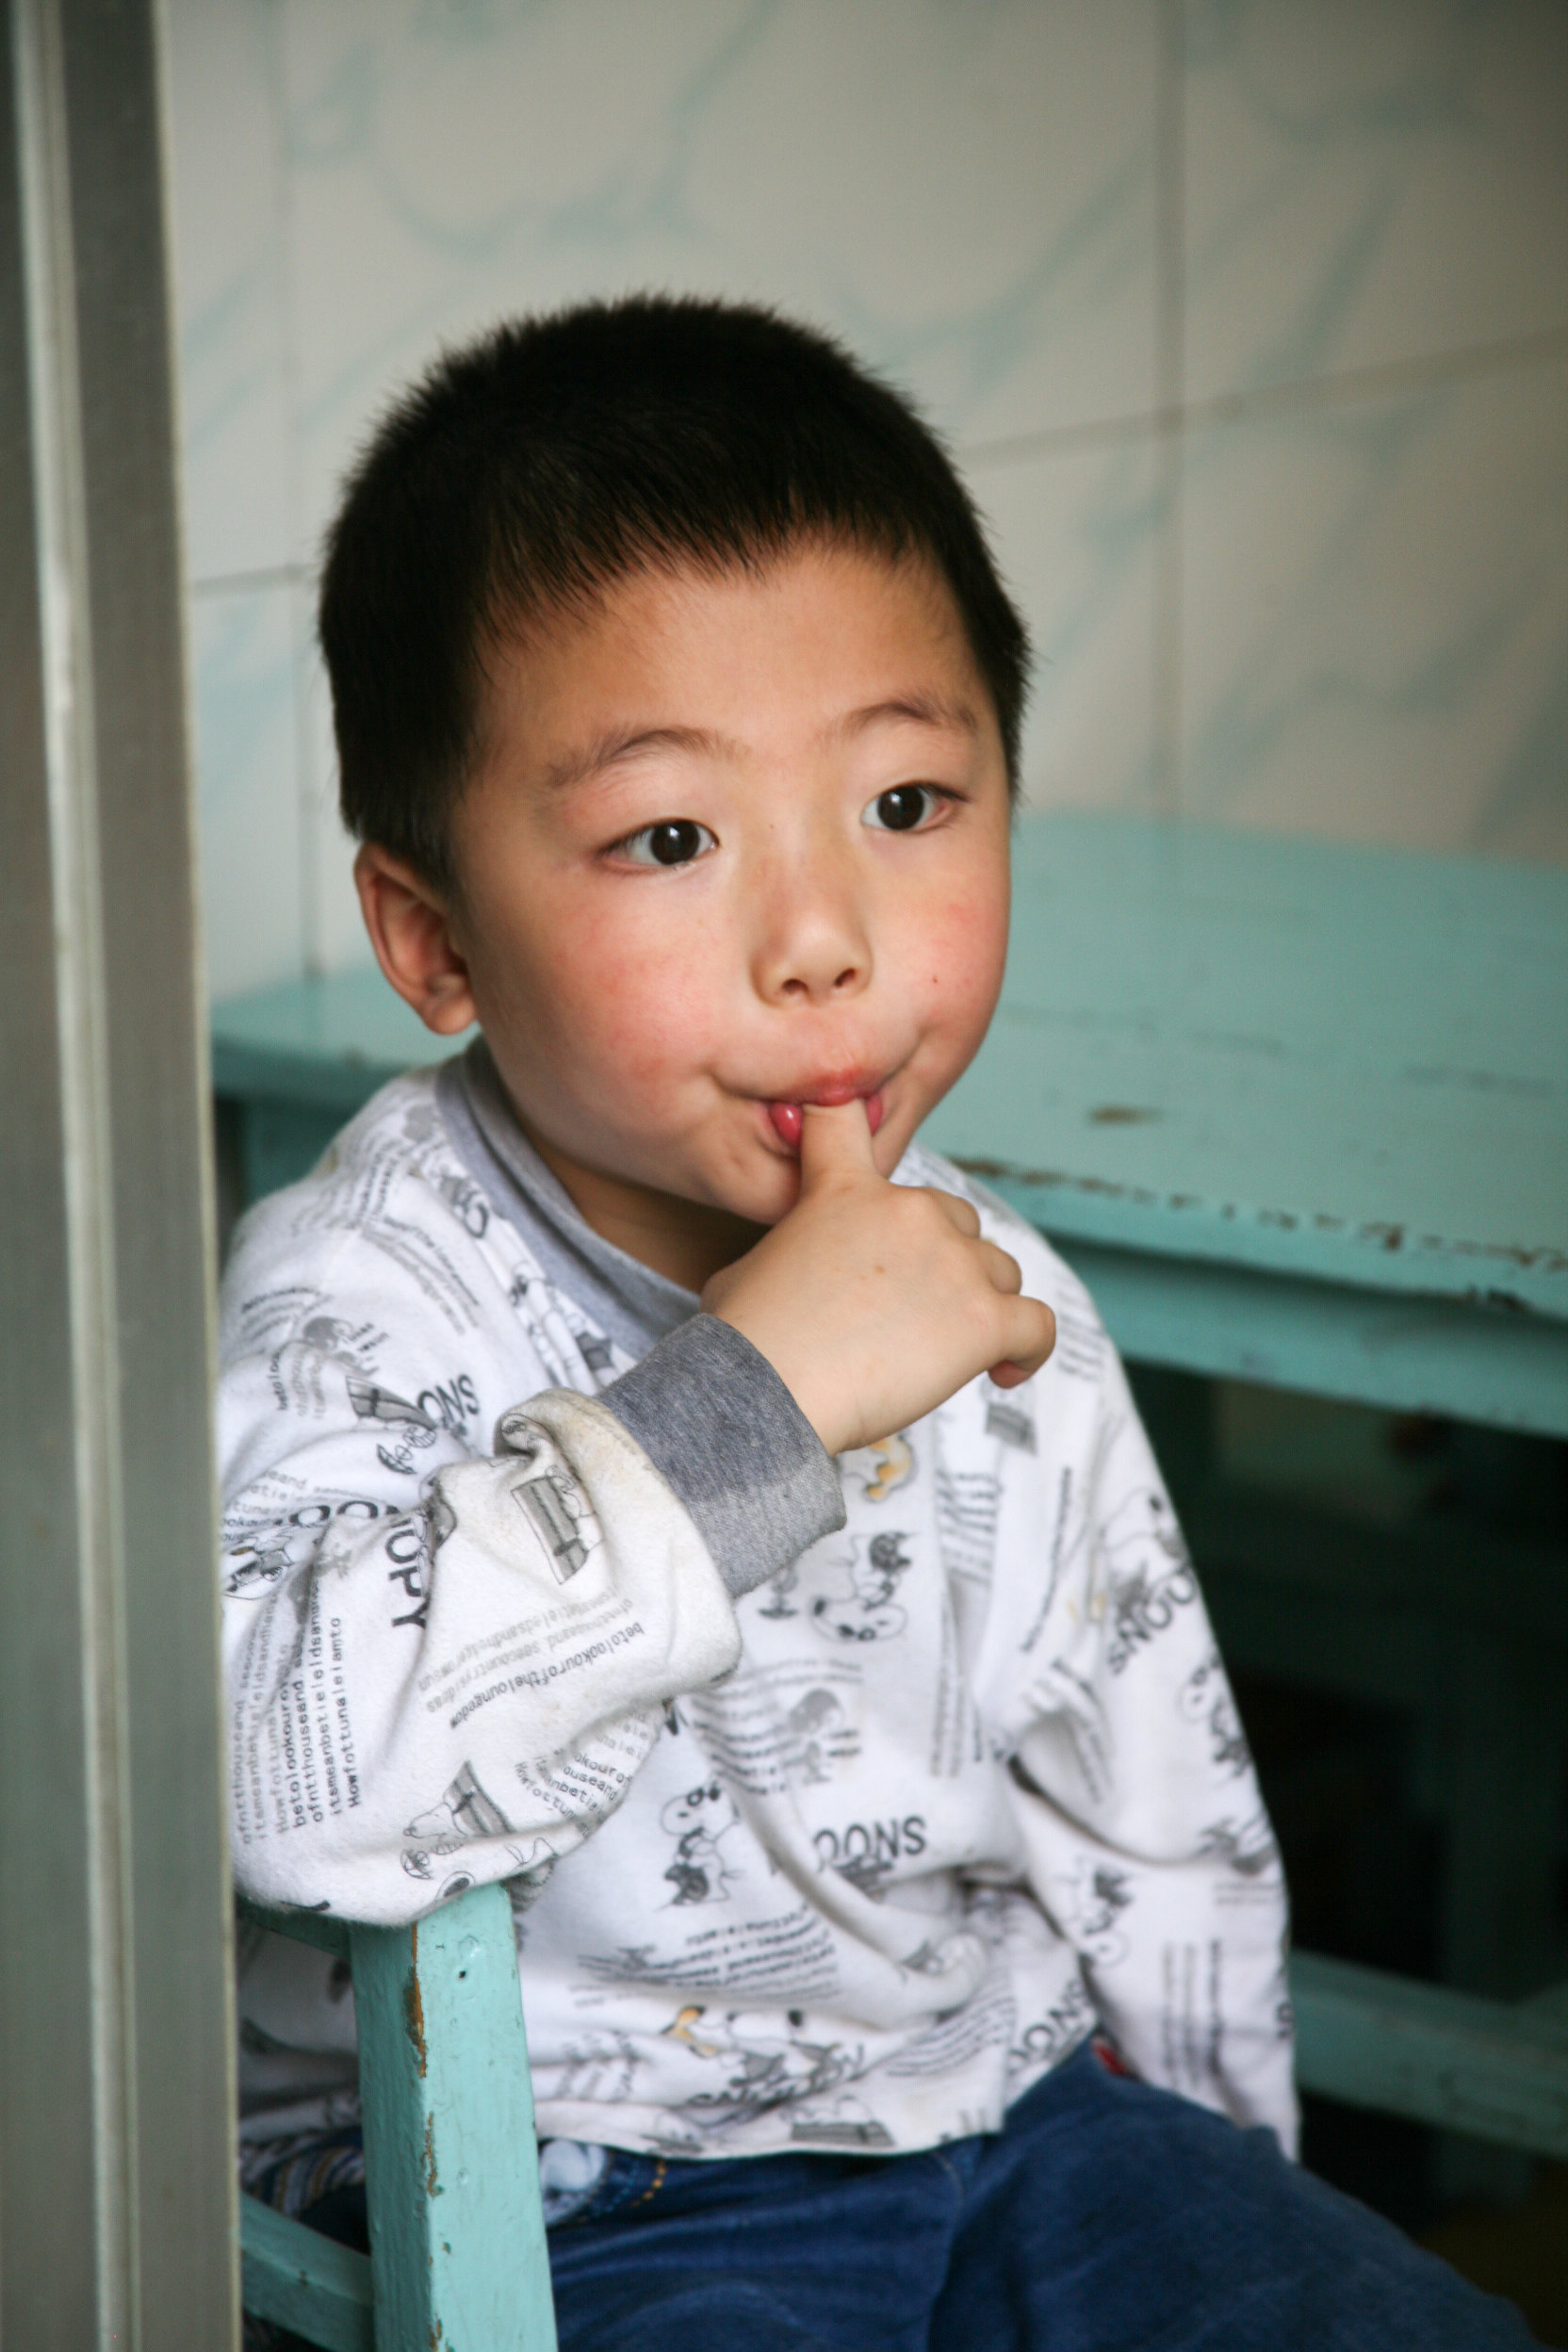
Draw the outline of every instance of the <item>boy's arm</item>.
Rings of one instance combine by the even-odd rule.
[[[224,1643],[234,1710],[232,1771],[236,1870],[248,1893],[372,1920],[406,1920],[466,1883],[544,1870],[613,1811],[654,1740],[661,1705],[728,1670],[740,1655],[731,1602],[843,1520],[832,1455],[914,1420],[988,1364],[1000,1380],[1023,1378],[1052,1344],[1050,1310],[1020,1296],[1019,1266],[981,1235],[972,1206],[950,1195],[890,1184],[876,1172],[864,1106],[807,1110],[800,1200],[792,1215],[708,1288],[708,1314],[663,1342],[599,1399],[558,1387],[500,1416],[495,1455],[482,1460],[424,1411],[424,1366],[449,1359],[455,1330],[475,1328],[474,1295],[438,1244],[366,1195],[290,1227],[282,1265],[267,1266],[265,1208],[225,1285],[240,1332],[250,1313],[268,1343],[233,1347],[220,1395],[231,1560]],[[349,1240],[315,1282],[309,1233],[352,1232],[363,1217],[376,1226],[376,1245]],[[359,1331],[395,1328],[371,1374],[343,1368]],[[357,1283],[342,1272],[368,1250]]]
[[[843,1517],[834,1467],[771,1368],[732,1329],[701,1316],[596,1398],[550,1388],[502,1415],[486,1458],[429,1410],[430,1391],[384,1363],[380,1382],[327,1359],[302,1336],[234,1356],[224,1375],[219,1416],[243,1481],[226,1511],[224,1642],[233,1707],[232,1768],[236,1874],[253,1897],[384,1922],[407,1920],[467,1883],[543,1872],[614,1810],[656,1737],[662,1704],[732,1667],[740,1648],[731,1603]],[[352,1288],[310,1293],[304,1325],[313,1335],[367,1328]],[[421,1329],[417,1298],[400,1319],[400,1361],[428,1361],[451,1333]],[[384,1273],[375,1301],[386,1320]]]
[[[1288,1913],[1281,1860],[1190,1560],[1115,1350],[1103,1341],[1098,1410],[1081,1470],[1059,1485],[1052,1546],[1056,1585],[1042,1621],[1037,1603],[1025,1612],[1007,1677],[1011,1793],[1034,1890],[1054,1924],[1076,1947],[1104,2023],[1136,2074],[1250,2123],[1266,2124],[1294,2153],[1298,2125],[1284,1957]]]

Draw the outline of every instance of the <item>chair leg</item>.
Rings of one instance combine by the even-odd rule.
[[[408,1930],[351,1929],[378,2352],[428,2352],[432,2344],[450,2344],[467,2352],[557,2352],[547,2248],[538,2186],[533,2116],[510,1901],[502,1886],[468,1891]]]

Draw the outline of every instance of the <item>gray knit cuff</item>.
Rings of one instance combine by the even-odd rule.
[[[731,1596],[738,1599],[786,1567],[814,1541],[844,1525],[845,1510],[838,1470],[792,1395],[767,1360],[733,1326],[702,1313],[662,1340],[632,1369],[599,1393],[598,1400],[615,1415],[657,1468],[693,1519]]]

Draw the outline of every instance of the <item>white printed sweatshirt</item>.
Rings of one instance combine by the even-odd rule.
[[[982,1378],[898,1436],[831,1462],[765,1360],[687,1295],[593,1235],[520,1135],[482,1048],[382,1090],[304,1182],[261,1203],[241,1224],[223,1287],[220,1415],[235,1867],[244,1893],[376,1922],[408,1921],[477,1881],[510,1886],[541,2136],[697,2158],[800,2149],[907,2150],[1000,2125],[1010,2103],[1101,2024],[1135,2072],[1295,2143],[1281,1864],[1193,1572],[1116,1355],[1081,1284],[1040,1237],[946,1161],[911,1148],[895,1179],[963,1194],[1058,1318],[1056,1352],[1029,1384],[1004,1394]],[[351,2111],[353,2006],[340,1966],[253,1926],[240,1937],[242,2132],[268,2141]]]

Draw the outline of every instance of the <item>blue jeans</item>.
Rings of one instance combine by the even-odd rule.
[[[584,2204],[549,2232],[561,2352],[1516,2352],[1535,2342],[1512,2306],[1484,2295],[1374,2213],[1283,2161],[1270,2134],[1242,2130],[1173,2095],[1107,2072],[1086,2046],[1020,2100],[1000,2134],[964,2138],[925,2153],[882,2158],[803,2154],[691,2164],[614,2151]],[[258,2192],[335,2237],[366,2246],[363,2177],[336,2181],[345,2149],[295,2160],[309,2201],[298,2200],[286,2181],[256,2181]]]
[[[585,2207],[549,2234],[562,2352],[1500,2352],[1534,2342],[1513,2307],[1482,2295],[1376,2215],[1283,2161],[1270,2134],[1236,2127],[1174,2096],[1106,2071],[1086,2047],[1017,2103],[1001,2132],[893,2159],[791,2155],[712,2163],[678,2163],[617,2152]]]

